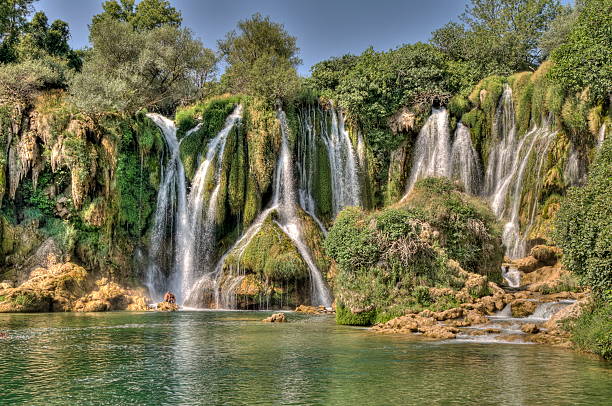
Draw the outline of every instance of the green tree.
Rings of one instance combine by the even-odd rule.
[[[542,60],[542,55],[538,45],[541,36],[562,9],[557,0],[471,0],[465,11],[460,17],[461,24],[452,22],[433,32],[431,42],[456,61],[464,63],[468,67],[461,69],[465,72],[474,72],[472,82],[493,74],[508,75],[516,72],[535,68]]]
[[[591,287],[596,294],[612,299],[612,221],[612,204],[612,138],[607,136],[590,171],[587,183],[584,187],[570,189],[567,196],[562,202],[556,217],[554,238],[556,242],[563,250],[563,262],[566,267],[580,277],[585,284]]]
[[[166,0],[142,0],[135,6],[135,0],[109,0],[103,3],[103,12],[93,17],[92,26],[106,18],[129,23],[137,30],[143,31],[158,28],[164,25],[179,27],[182,21],[181,13],[169,4],[171,3]]]
[[[592,100],[598,102],[604,101],[610,96],[612,87],[612,36],[611,32],[612,22],[612,3],[608,0],[585,0],[583,5],[580,9],[576,22],[571,28],[566,41],[552,52],[551,57],[554,63],[550,73],[552,78],[563,86],[568,92],[576,92],[589,87]]]
[[[36,0],[2,0],[0,3],[0,62],[4,63],[15,61],[16,57],[15,52],[15,46],[27,22],[27,16],[32,12],[32,3]]]
[[[229,65],[226,71],[224,81],[233,92],[250,94],[264,97],[270,101],[291,97],[297,90],[300,82],[295,67],[302,62],[297,55],[299,50],[296,44],[296,38],[289,35],[282,24],[272,22],[269,17],[264,17],[259,14],[254,14],[251,18],[238,22],[238,32],[234,31],[229,32],[224,39],[217,43],[222,56]]]
[[[185,103],[201,96],[206,86],[214,74],[217,59],[212,51],[204,47],[200,41],[194,38],[189,30],[166,25],[146,31],[135,30],[131,24],[106,17],[91,25],[90,40],[93,46],[84,63],[82,73],[74,77],[71,82],[71,92],[74,102],[83,110],[94,113],[109,111],[134,111],[144,107],[171,112],[178,104]]]

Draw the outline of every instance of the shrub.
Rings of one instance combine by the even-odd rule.
[[[580,317],[569,322],[569,328],[571,332],[571,340],[578,349],[596,354],[608,360],[612,359],[612,330],[610,327],[612,323],[612,304],[609,300],[605,302],[596,302],[584,310]]]

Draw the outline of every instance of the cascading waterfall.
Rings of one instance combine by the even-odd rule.
[[[149,251],[149,263],[145,278],[145,283],[149,290],[150,296],[156,301],[160,300],[164,290],[175,291],[178,303],[183,304],[189,296],[191,287],[202,272],[206,272],[206,265],[212,260],[211,255],[214,244],[215,218],[222,158],[228,134],[241,116],[242,107],[238,106],[228,118],[223,129],[208,144],[207,154],[197,169],[188,197],[184,169],[180,157],[180,143],[177,138],[175,124],[170,120],[158,114],[147,114],[162,131],[170,152],[170,156],[162,175]],[[212,179],[215,186],[207,201],[204,195],[207,179],[211,178],[209,172],[215,170]],[[163,276],[162,267],[169,268],[168,276]],[[190,136],[198,127],[188,132],[185,137]]]
[[[458,122],[451,150],[451,178],[460,180],[463,185],[465,191],[473,195],[478,195],[481,189],[482,175],[480,161],[477,153],[472,144],[469,128]]]
[[[334,210],[334,215],[338,214],[343,207],[350,206],[361,206],[361,188],[358,174],[357,159],[349,134],[345,127],[344,114],[340,111],[336,111],[333,107],[330,109],[331,121],[331,133],[324,137],[330,161],[332,186],[332,198]]]
[[[169,156],[162,174],[149,250],[149,262],[146,272],[145,283],[153,300],[160,301],[164,289],[170,289],[176,292],[182,292],[182,278],[174,272],[169,272],[166,277],[161,267],[175,270],[179,268],[181,253],[184,252],[184,238],[187,232],[187,216],[186,183],[183,165],[180,158],[179,142],[176,135],[176,127],[172,121],[158,114],[150,113],[148,117],[155,122],[162,132],[169,151]]]
[[[214,301],[214,306],[218,308],[235,308],[236,304],[235,289],[245,277],[244,273],[239,269],[232,270],[232,275],[225,274],[223,268],[228,255],[233,254],[240,258],[251,241],[260,230],[267,218],[276,210],[277,216],[275,222],[279,227],[292,241],[309,269],[311,282],[311,300],[313,305],[331,306],[332,298],[323,278],[315,263],[309,248],[304,241],[301,229],[300,220],[297,214],[298,204],[294,174],[294,165],[289,146],[288,135],[289,131],[285,113],[279,109],[278,116],[281,126],[282,140],[273,183],[273,194],[270,206],[262,211],[251,225],[218,262],[214,272],[204,275],[194,286],[189,302],[199,304]]]
[[[447,110],[443,108],[439,109],[434,108],[431,115],[421,129],[417,138],[415,146],[411,171],[407,185],[406,192],[410,192],[418,180],[427,177],[450,177],[451,173],[450,161],[451,151],[449,123],[449,115]]]

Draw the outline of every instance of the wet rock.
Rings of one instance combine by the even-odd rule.
[[[488,322],[488,320],[485,315],[475,310],[470,310],[466,313],[465,320],[465,321],[469,323],[471,325],[480,324],[484,324]]]
[[[432,338],[441,339],[452,339],[456,338],[456,334],[460,331],[456,328],[447,326],[437,325],[433,325],[429,326],[424,326],[418,330],[423,333],[424,336]]]
[[[537,325],[533,323],[526,323],[521,326],[521,331],[527,334],[535,334],[539,332],[539,329]]]
[[[434,318],[439,321],[441,321],[463,317],[464,313],[464,309],[460,308],[453,308],[445,311],[439,312],[434,313]]]
[[[501,333],[501,329],[497,328],[487,328],[482,331],[487,334],[497,334]]]
[[[172,312],[180,310],[178,305],[174,303],[165,302],[161,302],[157,304],[157,311],[168,312]]]
[[[263,322],[278,323],[282,323],[287,322],[286,317],[284,313],[278,313],[274,314],[269,317],[262,320]]]
[[[319,313],[319,309],[317,307],[304,305],[299,305],[295,310],[295,312],[299,312],[309,314],[317,314]]]
[[[537,303],[536,302],[524,299],[517,299],[511,303],[511,312],[513,317],[518,318],[522,318],[527,317],[533,313],[537,307]]]

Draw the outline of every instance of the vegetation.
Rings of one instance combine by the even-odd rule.
[[[576,348],[582,351],[594,353],[608,360],[612,359],[612,331],[610,328],[610,322],[612,318],[612,302],[608,301],[599,301],[586,306],[578,319],[568,321],[566,328],[570,330],[572,334],[571,338]]]
[[[296,38],[289,35],[281,24],[272,22],[268,17],[264,17],[259,14],[254,14],[251,18],[238,22],[238,32],[232,31],[227,34],[224,40],[219,41],[218,45],[222,56],[229,65],[222,79],[222,83],[231,91],[235,93],[242,93],[263,98],[270,103],[275,103],[278,99],[287,100],[291,99],[297,92],[299,82],[295,67],[302,62],[297,56]]]
[[[407,202],[372,213],[367,213],[357,208],[347,208],[339,214],[325,241],[326,253],[336,262],[335,293],[338,307],[337,322],[345,324],[369,324],[402,314],[406,309],[418,307],[439,309],[457,302],[453,299],[443,298],[438,302],[430,297],[428,287],[441,287],[462,288],[465,276],[449,263],[449,258],[457,261],[467,270],[493,276],[497,274],[502,258],[499,227],[490,211],[481,203],[456,190],[447,179],[427,178],[417,183]]]
[[[612,208],[610,204],[612,200],[612,138],[608,137],[603,144],[596,160],[592,166],[587,183],[584,187],[570,189],[567,196],[563,201],[556,217],[554,237],[558,245],[562,248],[564,253],[563,262],[567,268],[581,278],[582,283],[591,287],[596,294],[612,301],[612,252],[610,248],[612,244],[612,228],[610,222],[612,215]]]

